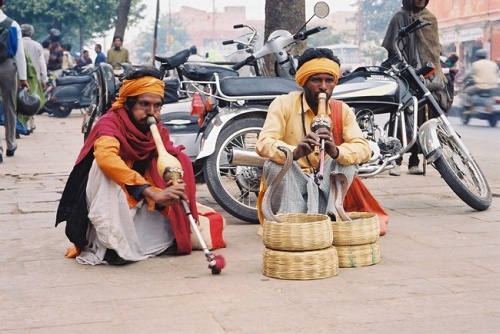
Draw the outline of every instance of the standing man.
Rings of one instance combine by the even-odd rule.
[[[6,157],[13,157],[17,148],[16,135],[16,101],[18,86],[30,88],[27,79],[27,72],[25,54],[22,41],[21,28],[17,22],[7,17],[1,8],[4,6],[4,0],[0,0],[0,29],[8,32],[5,39],[1,42],[1,49],[6,50],[5,59],[0,59],[0,86],[3,105],[6,147]],[[3,162],[3,147],[0,135],[0,163]]]
[[[130,63],[129,58],[129,53],[127,49],[122,46],[123,41],[121,36],[114,36],[113,41],[113,47],[108,50],[107,55],[107,61],[114,69],[118,69],[122,67],[117,63]]]
[[[78,262],[84,264],[122,264],[164,254],[191,254],[190,223],[181,205],[181,200],[189,201],[195,220],[197,216],[195,192],[196,188],[191,162],[188,156],[182,152],[183,146],[175,147],[170,140],[168,131],[162,126],[160,119],[164,93],[164,85],[160,71],[151,67],[145,67],[127,75],[123,81],[118,96],[111,109],[93,127],[77,159],[76,164],[69,177],[57,211],[56,224],[66,220],[66,235],[79,249],[69,257],[75,256]],[[158,153],[151,129],[146,120],[153,116],[158,123],[157,128],[168,153],[176,157],[182,165],[184,176],[179,184],[166,183],[158,172],[157,165]]]
[[[394,49],[394,41],[401,28],[410,24],[421,17],[431,25],[418,30],[410,35],[402,51],[405,58],[410,65],[417,69],[429,62],[433,63],[436,69],[435,73],[426,81],[426,85],[438,102],[443,110],[446,112],[449,104],[446,88],[447,81],[442,71],[440,60],[441,47],[439,39],[437,19],[426,7],[430,0],[402,0],[402,9],[395,13],[388,26],[382,45],[388,52],[388,59],[392,58],[396,52]],[[419,152],[419,148],[416,143],[410,150],[411,154],[408,165],[408,174],[419,175],[423,173],[419,166],[420,161],[418,156]],[[395,176],[400,176],[400,171],[401,159],[394,168],[390,170],[389,174]],[[419,116],[423,116],[422,110],[419,110]],[[423,117],[421,117],[418,122],[423,122]]]
[[[94,48],[94,49],[96,53],[96,57],[94,62],[95,66],[102,62],[106,62],[106,55],[102,52],[102,48],[101,44],[96,44]]]
[[[31,78],[28,76],[30,87],[30,94],[37,93],[41,100],[41,105],[43,105],[45,101],[44,96],[44,89],[46,88],[47,78],[47,66],[45,60],[43,48],[41,44],[33,39],[34,33],[34,27],[29,24],[23,24],[21,27],[21,31],[23,38],[23,46],[27,55],[29,55],[33,66],[36,71],[36,78]],[[29,129],[31,133],[35,129],[34,116],[29,117]]]

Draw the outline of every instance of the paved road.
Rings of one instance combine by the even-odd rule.
[[[499,207],[500,181],[498,174],[500,129],[490,128],[480,120],[465,128],[452,119],[486,174],[495,195],[492,206],[487,212],[474,212],[454,195],[434,169],[429,168],[426,177],[403,174],[399,177],[382,176],[365,181],[389,212],[391,219],[387,235],[380,239],[381,262],[375,266],[351,269],[341,268],[337,276],[323,280],[301,281],[271,279],[261,274],[263,246],[255,225],[244,223],[226,215],[227,223],[225,234],[228,247],[215,252],[226,257],[227,266],[219,277],[211,275],[202,252],[196,252],[189,256],[153,258],[124,267],[102,266],[84,266],[62,256],[69,243],[64,235],[64,225],[54,229],[55,210],[67,177],[82,143],[80,128],[82,116],[75,110],[67,119],[58,119],[37,115],[37,129],[32,135],[20,138],[15,158],[4,158],[0,171],[0,333],[463,333],[495,333],[500,327],[500,243]],[[219,209],[202,184],[198,186],[199,201]]]

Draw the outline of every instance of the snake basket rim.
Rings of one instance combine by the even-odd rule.
[[[332,221],[333,239],[333,246],[351,246],[369,244],[378,240],[380,235],[380,225],[378,215],[372,212],[347,212],[347,215],[354,220],[348,221],[342,221],[337,215],[337,221]]]
[[[276,218],[282,221],[282,223],[265,219],[263,223],[263,233],[262,237],[265,247],[273,250],[294,251],[311,251],[325,249],[332,246],[333,234],[333,230],[330,218],[326,215],[322,214],[304,213],[287,213],[285,214],[277,214]]]

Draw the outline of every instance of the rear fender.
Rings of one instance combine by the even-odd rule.
[[[196,159],[199,160],[209,156],[215,152],[217,140],[221,131],[231,120],[244,117],[249,114],[261,114],[264,119],[267,113],[267,107],[255,107],[233,108],[229,107],[227,108],[221,108],[218,114],[210,121],[203,133],[200,143],[200,151]]]
[[[57,104],[70,103],[77,103],[80,99],[81,94],[82,96],[82,91],[86,85],[71,85],[69,86],[59,86],[52,92],[51,98],[55,98]]]

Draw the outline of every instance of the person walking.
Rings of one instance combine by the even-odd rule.
[[[3,44],[1,48],[4,52],[0,61],[0,87],[4,117],[5,136],[6,146],[6,157],[12,157],[17,149],[16,132],[16,97],[19,86],[28,88],[25,53],[22,41],[21,29],[18,23],[5,15],[2,9],[4,4],[4,0],[0,0],[0,29],[6,31],[5,38],[0,41]],[[3,163],[3,145],[1,135],[0,136],[0,163]]]
[[[441,44],[439,40],[438,25],[436,17],[426,7],[430,0],[402,0],[402,8],[394,14],[388,26],[382,45],[388,51],[388,60],[395,56],[394,41],[402,27],[407,26],[416,20],[421,17],[431,25],[418,30],[410,35],[402,51],[405,58],[410,65],[417,69],[429,62],[435,65],[436,70],[434,74],[426,81],[426,85],[438,102],[443,110],[446,112],[449,105],[449,100],[446,88],[447,81],[443,73],[440,63]],[[420,151],[416,143],[410,150],[411,154],[409,159],[408,168],[408,174],[421,175],[423,173],[419,166],[420,162],[418,155]],[[400,168],[402,161],[402,157],[396,164],[395,168],[391,169],[389,174],[395,176],[399,176],[401,172]],[[424,113],[422,109],[419,112],[419,124],[424,121]],[[392,127],[388,129],[391,131]]]
[[[123,40],[121,36],[114,36],[113,41],[113,47],[108,50],[107,55],[107,62],[115,69],[120,69],[121,67],[118,63],[130,63],[128,50],[122,46]]]
[[[35,31],[33,26],[30,24],[23,24],[21,27],[23,45],[26,55],[29,56],[31,63],[36,72],[36,77],[30,79],[30,68],[28,67],[29,61],[27,63],[28,78],[30,87],[30,94],[36,93],[41,98],[41,107],[45,102],[44,92],[48,78],[47,77],[47,67],[45,60],[43,48],[40,43],[33,39]],[[36,129],[34,116],[30,116],[29,119],[28,129],[30,133]]]
[[[56,225],[66,220],[66,235],[78,248],[69,257],[75,256],[80,264],[123,264],[163,254],[191,254],[190,223],[181,205],[181,200],[188,201],[193,217],[197,219],[194,175],[190,159],[182,150],[183,146],[175,147],[170,140],[168,130],[161,125],[161,107],[163,103],[164,89],[161,72],[153,67],[144,67],[128,74],[123,81],[117,98],[110,109],[93,127],[79,155],[65,187],[57,212]],[[183,177],[178,184],[165,183],[157,168],[158,153],[148,120],[151,116],[156,119],[158,130],[167,151],[178,159],[182,166]]]

